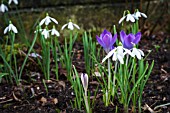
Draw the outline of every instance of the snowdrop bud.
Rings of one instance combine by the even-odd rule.
[[[88,75],[84,73],[81,74],[81,79],[83,87],[86,93],[88,86]]]

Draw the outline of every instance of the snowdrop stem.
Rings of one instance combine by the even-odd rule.
[[[111,75],[110,62],[110,58],[108,58],[108,90],[110,93],[110,86],[111,84],[110,85],[111,79]]]
[[[115,93],[115,80],[116,76],[115,78],[116,74],[118,65],[118,61],[115,62],[115,67],[113,79],[113,86],[112,93],[113,97]]]
[[[127,54],[126,61],[126,67],[128,65],[129,55],[130,54]]]

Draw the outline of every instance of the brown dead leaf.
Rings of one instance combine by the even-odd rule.
[[[59,86],[62,86],[65,91],[65,89],[66,85],[64,81],[58,81]]]
[[[52,102],[55,104],[59,103],[58,102],[58,100],[59,99],[56,98],[52,99]]]
[[[41,105],[45,105],[47,103],[47,99],[45,97],[41,97],[41,99],[39,101],[43,104]]]

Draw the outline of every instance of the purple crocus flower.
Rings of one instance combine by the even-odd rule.
[[[128,49],[132,49],[136,43],[137,45],[140,40],[141,38],[141,32],[136,33],[135,35],[131,33],[127,35],[126,34],[123,30],[120,32],[120,38],[124,48]]]
[[[100,38],[99,36],[96,36],[98,43],[103,47],[106,52],[107,53],[114,48],[113,44],[115,43],[117,38],[117,34],[115,34],[112,38],[112,35],[109,31],[105,30],[101,33],[103,34],[100,34]]]

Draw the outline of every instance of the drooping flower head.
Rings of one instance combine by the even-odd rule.
[[[147,15],[146,14],[141,12],[137,9],[136,10],[134,14],[132,14],[135,19],[138,20],[139,20],[140,16],[141,17],[147,18]]]
[[[8,7],[2,3],[0,6],[0,12],[4,13],[4,12],[8,11]]]
[[[98,43],[103,47],[106,52],[107,53],[114,48],[113,44],[115,43],[117,38],[117,34],[116,33],[113,37],[112,35],[109,31],[105,30],[101,33],[103,34],[100,34],[100,38],[99,36],[96,36]]]
[[[130,22],[135,22],[135,19],[132,13],[131,15],[129,10],[125,10],[127,11],[124,11],[123,17],[120,19],[118,23],[121,24],[125,19],[125,17],[127,22],[132,21]]]
[[[9,0],[8,2],[9,6],[13,1],[17,6],[18,4],[18,0]]]
[[[18,33],[18,32],[17,28],[13,25],[11,21],[9,21],[9,25],[5,28],[4,33],[5,34],[8,32],[12,31],[14,33]]]
[[[71,21],[71,18],[68,23],[64,24],[61,29],[61,30],[65,29],[66,26],[68,26],[68,29],[73,30],[74,28],[74,27],[78,29],[80,29],[80,27],[76,24]]]
[[[60,36],[59,32],[55,29],[55,27],[54,25],[51,31],[51,35],[56,35],[58,38]]]
[[[120,32],[120,38],[124,48],[131,49],[135,46],[134,45],[138,44],[139,40],[140,42],[141,36],[141,32],[136,33],[135,35],[131,33],[127,35],[126,34],[123,30]]]
[[[88,75],[84,73],[82,73],[81,76],[81,80],[83,87],[86,93],[88,86]]]
[[[45,23],[46,26],[50,24],[49,23],[53,22],[52,21],[56,24],[58,24],[58,21],[56,19],[49,16],[48,13],[47,13],[45,18],[40,21],[40,26],[41,26]]]

